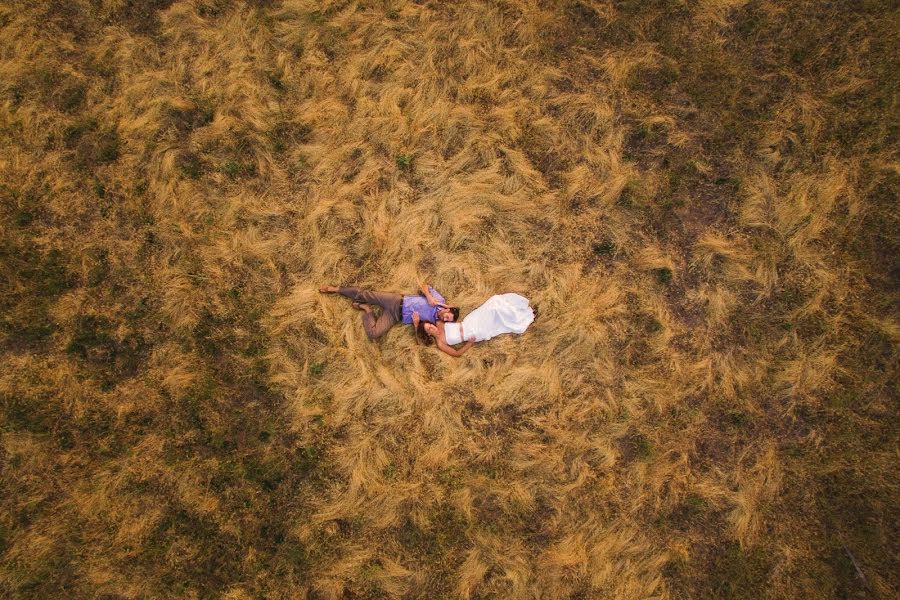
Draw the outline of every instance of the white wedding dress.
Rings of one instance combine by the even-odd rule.
[[[447,322],[444,326],[444,331],[447,343],[453,345],[461,343],[474,336],[477,342],[484,341],[505,333],[511,333],[522,334],[534,319],[534,313],[529,304],[529,300],[520,295],[513,293],[507,293],[493,296],[466,316],[460,323]]]

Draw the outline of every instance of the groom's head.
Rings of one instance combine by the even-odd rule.
[[[447,322],[454,322],[458,321],[460,311],[458,307],[450,307],[446,308],[443,308],[437,311],[437,317],[441,320]]]

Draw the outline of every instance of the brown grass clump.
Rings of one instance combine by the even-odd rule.
[[[4,597],[447,598],[889,598],[897,595],[897,221],[897,8],[883,1],[832,3],[775,0],[494,2],[255,0],[12,2],[0,7],[0,304],[1,591]],[[401,327],[372,344],[348,302],[316,292],[327,282],[409,291],[424,277],[467,313],[495,292],[518,291],[539,307],[539,317],[523,337],[501,336],[454,359],[418,345]]]

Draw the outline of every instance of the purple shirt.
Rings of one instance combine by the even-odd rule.
[[[405,324],[413,324],[412,313],[418,312],[421,320],[426,322],[435,323],[437,318],[437,311],[442,308],[437,306],[432,306],[424,295],[419,294],[417,295],[404,295],[402,303],[402,322]],[[429,290],[432,296],[439,302],[444,303],[445,301],[444,297],[429,285]]]

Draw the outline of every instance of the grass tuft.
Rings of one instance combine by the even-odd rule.
[[[670,283],[672,279],[672,271],[668,268],[665,267],[661,268],[653,269],[653,273],[657,282],[662,285],[666,285]]]

